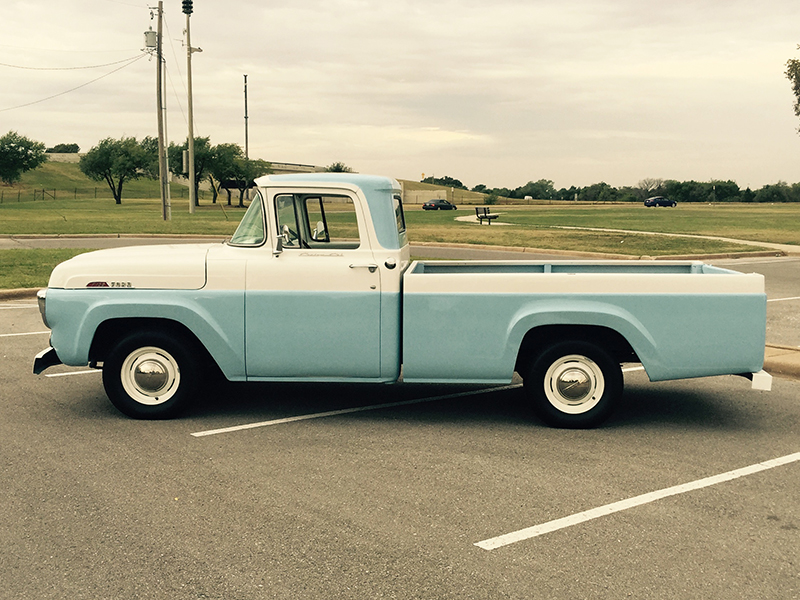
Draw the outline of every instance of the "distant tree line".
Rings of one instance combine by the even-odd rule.
[[[489,198],[495,200],[499,198],[550,200],[593,202],[639,202],[651,196],[665,196],[678,202],[700,202],[704,203],[725,202],[750,202],[763,203],[786,202],[800,202],[800,183],[790,184],[783,182],[768,185],[756,190],[742,189],[734,181],[713,180],[706,182],[666,180],[649,178],[640,181],[636,186],[628,186],[617,188],[602,182],[583,187],[555,188],[553,181],[544,179],[529,182],[523,186],[512,189],[504,187],[500,188],[489,188],[481,183],[470,190],[485,194]],[[468,190],[458,179],[446,176],[441,178],[428,177],[421,182]]]

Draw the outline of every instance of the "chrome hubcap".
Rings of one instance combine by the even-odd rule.
[[[584,370],[577,368],[571,368],[560,374],[556,382],[556,386],[559,393],[565,398],[571,401],[580,401],[588,395],[592,390],[592,382],[590,377]]]
[[[173,356],[162,348],[150,346],[136,349],[128,355],[121,366],[120,379],[125,392],[135,401],[141,404],[152,406],[162,404],[170,400],[179,389],[181,376],[179,365]]]
[[[592,360],[586,356],[574,354],[561,357],[548,368],[544,380],[544,391],[549,402],[559,411],[569,414],[581,414],[589,411],[599,403],[605,391],[605,380],[601,368]]]
[[[146,360],[136,365],[133,376],[136,385],[142,390],[149,393],[154,393],[159,391],[165,387],[168,381],[168,375],[166,367],[155,360]]]

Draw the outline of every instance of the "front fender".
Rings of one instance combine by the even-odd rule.
[[[52,330],[51,343],[64,365],[86,365],[89,360],[89,353],[95,334],[102,323],[114,319],[164,319],[180,323],[189,329],[206,348],[228,379],[243,379],[245,375],[244,346],[244,294],[243,290],[219,291],[189,290],[168,290],[92,289],[70,290],[50,288],[47,293],[47,318]]]

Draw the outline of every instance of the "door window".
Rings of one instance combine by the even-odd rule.
[[[275,197],[278,233],[283,239],[283,248],[357,249],[361,245],[355,204],[350,197],[338,195],[282,194]]]

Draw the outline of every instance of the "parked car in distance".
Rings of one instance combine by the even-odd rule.
[[[675,207],[677,204],[677,202],[662,196],[658,196],[649,198],[644,201],[644,205],[647,207]]]
[[[422,206],[423,210],[457,210],[457,206],[443,199],[435,199],[431,201],[425,202]]]

